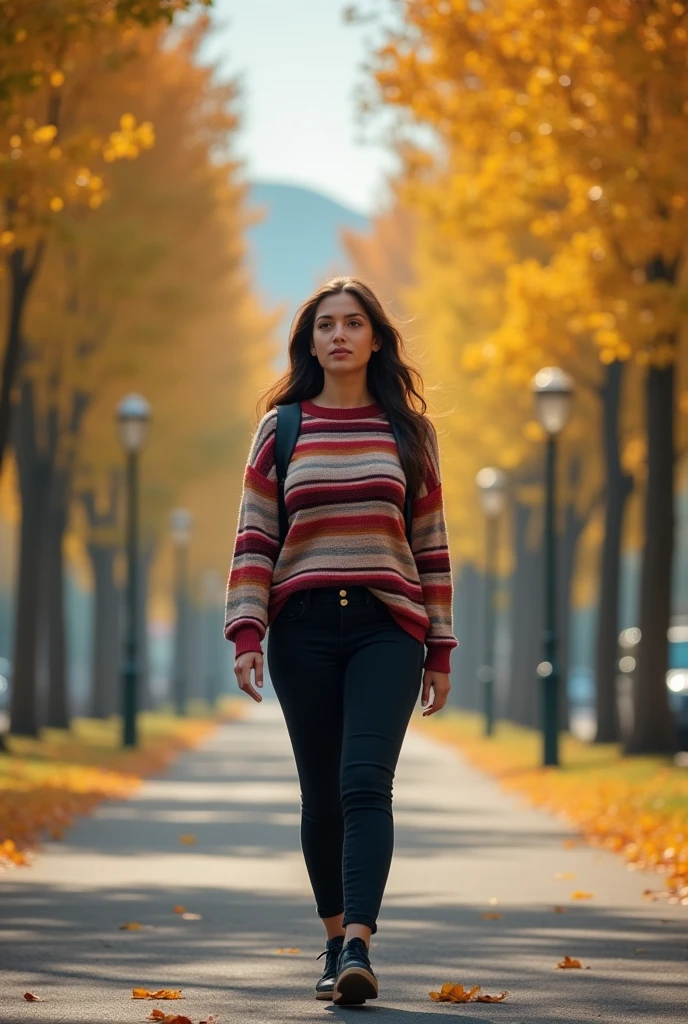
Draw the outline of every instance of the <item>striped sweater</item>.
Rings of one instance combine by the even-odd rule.
[[[427,646],[425,669],[449,672],[451,649],[458,645],[452,631],[452,580],[440,476],[438,442],[433,428],[428,433],[425,481],[414,503],[412,541],[409,548],[404,523],[405,478],[391,426],[380,404],[345,409],[321,407],[308,400],[301,402],[302,416],[301,429],[285,479],[285,498],[289,527],[283,547],[279,547],[278,490],[274,451],[277,409],[269,410],[256,430],[246,467],[235,544],[227,587],[225,637],[236,644],[236,655],[250,651],[261,652],[261,639],[288,597],[300,589],[339,585],[363,585],[384,602],[399,625]]]

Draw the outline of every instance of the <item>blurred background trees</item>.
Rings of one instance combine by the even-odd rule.
[[[236,81],[223,82],[201,57],[211,27],[202,2],[16,1],[4,4],[0,26],[0,311],[5,332],[0,397],[0,507],[17,529],[18,570],[2,572],[17,594],[1,608],[0,634],[13,676],[12,729],[32,733],[42,724],[66,725],[75,706],[101,717],[118,710],[122,565],[122,456],[113,425],[114,406],[125,391],[140,391],[152,404],[154,426],[143,460],[140,632],[153,645],[142,653],[144,706],[173,694],[160,685],[158,636],[181,614],[194,637],[178,645],[189,696],[214,696],[222,676],[219,610],[258,388],[283,366],[287,322],[301,298],[330,273],[352,270],[371,282],[402,323],[409,353],[422,369],[442,444],[445,495],[455,576],[454,702],[480,710],[486,525],[474,481],[481,467],[496,466],[508,476],[508,499],[500,531],[495,594],[498,715],[535,727],[541,722],[536,669],[542,659],[544,475],[544,433],[535,416],[530,381],[541,366],[560,365],[576,382],[574,413],[562,437],[558,474],[558,628],[565,695],[561,726],[583,727],[599,743],[622,739],[628,753],[672,751],[677,737],[666,671],[683,667],[688,703],[688,551],[676,517],[686,513],[685,251],[688,223],[688,12],[681,2],[510,0],[498,6],[465,0],[411,0],[346,8],[345,19],[370,26],[370,61],[360,72],[366,125],[396,153],[398,172],[386,183],[386,200],[369,220],[313,191],[277,182],[248,182],[236,153],[241,95]],[[182,601],[168,518],[175,507],[193,513],[188,595]],[[66,638],[90,630],[88,686],[75,686]],[[633,645],[620,664],[619,632],[639,626]]]

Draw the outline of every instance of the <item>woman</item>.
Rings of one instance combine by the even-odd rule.
[[[368,953],[390,866],[393,847],[392,784],[400,749],[420,689],[425,717],[443,708],[449,691],[450,650],[458,644],[452,633],[452,583],[440,478],[437,436],[425,413],[419,377],[402,359],[403,341],[372,291],[358,279],[341,277],[324,284],[299,310],[291,330],[288,371],[265,395],[267,411],[258,425],[249,454],[227,594],[225,636],[236,644],[235,672],[240,688],[258,702],[263,681],[262,640],[269,624],[267,654],[270,676],[284,715],[296,762],[302,798],[301,843],[319,914],[326,931],[326,967],[315,988],[316,996],[345,1006],[378,997],[378,986]],[[300,402],[301,426],[284,485],[289,530],[280,549],[277,474],[275,464],[276,405]],[[405,489],[414,497],[411,545],[404,530]]]

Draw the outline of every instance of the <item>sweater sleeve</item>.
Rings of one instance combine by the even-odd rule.
[[[249,651],[262,653],[261,642],[267,630],[267,611],[273,572],[279,553],[278,489],[274,453],[276,410],[272,409],[262,418],[254,436],[245,470],[235,543],[227,584],[224,634],[227,639],[234,642],[236,656]]]
[[[434,426],[428,421],[428,432],[426,444],[426,477],[413,506],[412,550],[421,583],[426,611],[431,624],[425,642],[427,649],[424,669],[445,672],[450,672],[450,651],[459,645],[453,633],[452,608],[453,584],[441,482],[439,446]]]

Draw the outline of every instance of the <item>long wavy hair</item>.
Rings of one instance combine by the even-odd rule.
[[[367,369],[367,385],[371,394],[397,429],[399,436],[399,456],[410,493],[417,496],[425,475],[427,431],[434,429],[426,414],[427,404],[422,394],[423,384],[420,373],[404,360],[404,342],[399,330],[393,324],[372,289],[361,280],[348,276],[338,276],[323,284],[298,309],[291,326],[289,341],[289,366],[282,376],[261,394],[258,404],[258,416],[262,415],[277,405],[312,399],[321,393],[324,385],[324,371],[318,360],[311,355],[310,348],[318,306],[326,297],[345,292],[355,295],[370,319],[375,337],[381,342],[380,350],[372,352]]]

